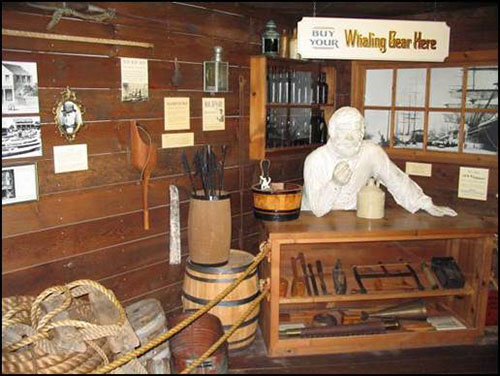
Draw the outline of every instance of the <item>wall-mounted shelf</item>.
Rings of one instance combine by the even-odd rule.
[[[261,55],[251,57],[250,88],[250,98],[249,157],[253,159],[264,159],[269,153],[282,152],[300,146],[320,145],[315,138],[318,133],[317,126],[311,125],[322,110],[325,125],[335,109],[336,70],[333,66],[322,62],[277,58],[272,58]],[[269,85],[271,77],[277,74],[282,82],[287,82],[287,94],[279,95],[273,95]],[[315,84],[322,73],[324,77],[324,81],[328,87],[328,92],[319,103],[316,97]],[[292,73],[301,83],[301,87],[307,87],[310,93],[295,96],[291,94],[292,90]]]

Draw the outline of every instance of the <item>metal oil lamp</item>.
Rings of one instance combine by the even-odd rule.
[[[204,92],[228,92],[228,63],[221,61],[222,47],[218,46],[214,46],[214,51],[215,53],[213,61],[204,61]]]
[[[279,50],[280,38],[280,34],[276,29],[276,25],[273,20],[269,20],[266,25],[266,28],[262,35],[261,39],[262,43],[262,53],[271,56],[278,56]]]

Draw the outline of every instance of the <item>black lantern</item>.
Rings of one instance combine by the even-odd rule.
[[[262,35],[262,53],[271,56],[278,56],[279,51],[280,35],[276,29],[275,21],[271,20],[267,22],[265,31]]]

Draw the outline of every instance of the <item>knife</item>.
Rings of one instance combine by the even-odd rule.
[[[318,273],[319,278],[322,291],[323,294],[326,295],[328,294],[324,277],[321,260],[316,260],[316,266]]]
[[[312,267],[313,266],[309,263],[308,262],[307,266],[310,273],[310,276],[313,289],[315,295],[318,296],[319,296],[319,293],[316,282]]]
[[[300,252],[297,257],[301,265],[302,270],[304,277],[305,284],[306,286],[307,293],[310,297],[312,295],[311,288],[309,284],[308,274],[307,273],[305,259],[304,254],[301,252]]]

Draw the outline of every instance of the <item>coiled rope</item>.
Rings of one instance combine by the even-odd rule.
[[[173,328],[142,346],[117,359],[109,364],[95,370],[91,373],[100,374],[107,373],[136,358],[144,354],[155,347],[159,345],[189,325],[216,305],[225,297],[230,293],[248,276],[266,256],[270,250],[269,242],[262,242],[259,247],[260,251],[249,266],[238,278],[203,307],[197,311]],[[182,373],[190,372],[215,351],[238,327],[251,312],[256,308],[258,303],[268,294],[269,290],[264,287],[263,291],[257,298],[250,307],[236,323],[220,339],[189,367],[185,369]]]

